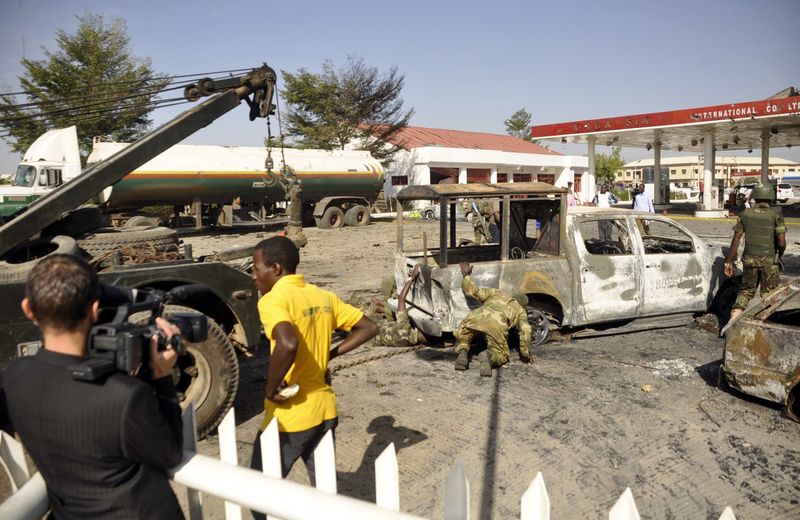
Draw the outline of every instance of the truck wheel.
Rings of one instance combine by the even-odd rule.
[[[435,218],[435,214],[433,210],[426,210],[423,215],[424,219],[431,220],[432,220]]]
[[[205,342],[187,344],[187,354],[179,358],[172,372],[182,409],[188,407],[189,402],[194,402],[198,437],[203,438],[216,428],[233,404],[238,387],[239,377],[239,368],[235,348],[218,323],[208,317],[208,336]],[[176,313],[200,313],[194,309],[175,305],[166,305],[164,313],[165,318]]]
[[[344,220],[344,212],[339,208],[334,206],[326,209],[321,217],[316,218],[317,227],[324,229],[338,228],[342,227]]]
[[[344,216],[344,223],[348,226],[364,226],[368,224],[370,220],[370,216],[368,208],[363,205],[356,205],[347,210]]]
[[[541,311],[533,307],[527,306],[526,309],[528,319],[532,329],[531,347],[537,346],[545,342],[549,334],[550,324],[546,315]]]
[[[78,256],[80,252],[75,239],[70,236],[58,236],[40,238],[16,247],[7,253],[4,257],[5,261],[0,262],[0,281],[9,281],[24,280],[29,272],[41,259],[54,254],[64,254]]]
[[[90,234],[85,235],[79,238],[78,245],[86,252],[94,256],[113,251],[125,247],[135,248],[140,247],[152,247],[157,251],[177,251],[179,244],[176,231],[168,228],[158,227],[141,226],[130,228],[101,228]]]
[[[95,206],[88,206],[75,209],[67,212],[59,219],[43,229],[40,236],[65,235],[75,237],[99,228],[105,225],[105,219],[101,210]]]

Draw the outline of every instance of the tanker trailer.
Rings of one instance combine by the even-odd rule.
[[[274,148],[271,153],[274,166],[269,172],[265,167],[268,151],[266,147],[220,146],[209,145],[175,145],[130,173],[117,183],[105,189],[100,195],[100,201],[112,212],[159,205],[182,206],[201,200],[204,206],[230,204],[238,196],[243,204],[261,204],[269,207],[284,201],[286,197],[281,179],[281,161],[284,156],[286,164],[303,183],[304,220],[310,220],[311,214],[319,227],[328,228],[368,223],[370,210],[383,185],[383,168],[367,151],[340,150],[284,149]],[[124,148],[129,144],[96,140],[88,160],[89,164],[103,160]]]

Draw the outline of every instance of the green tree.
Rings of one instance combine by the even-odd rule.
[[[534,142],[530,134],[532,115],[523,107],[515,112],[514,114],[504,121],[507,134],[511,135],[530,142]]]
[[[24,58],[21,62],[27,74],[18,78],[28,103],[18,104],[13,95],[0,95],[0,124],[8,134],[4,139],[18,152],[24,151],[40,134],[50,129],[77,125],[81,155],[85,158],[90,151],[93,136],[107,136],[118,141],[134,140],[146,132],[151,123],[148,115],[152,108],[152,102],[157,93],[167,82],[164,76],[153,72],[150,59],[134,57],[131,52],[126,23],[120,19],[114,19],[107,25],[102,15],[85,14],[77,17],[80,23],[74,35],[59,30],[56,34],[57,51],[53,52],[43,49],[46,58],[38,61]]]
[[[621,156],[621,147],[613,147],[611,156],[600,153],[595,155],[595,175],[598,183],[606,182],[607,183],[613,183],[615,177],[615,173],[623,168],[625,163]]]
[[[361,59],[350,56],[345,66],[337,70],[329,59],[325,61],[319,74],[310,72],[302,67],[295,74],[283,71],[284,87],[283,94],[289,108],[286,126],[286,134],[293,138],[295,144],[302,147],[326,149],[343,149],[352,142],[360,143],[358,147],[370,151],[375,158],[387,165],[398,149],[388,141],[406,126],[414,113],[413,109],[405,110],[400,96],[404,83],[404,76],[394,66],[386,74],[380,74],[377,68],[369,66]]]

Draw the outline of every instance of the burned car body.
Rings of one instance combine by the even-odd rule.
[[[736,322],[731,325],[726,334],[724,359],[721,369],[726,381],[732,388],[747,394],[787,406],[787,415],[800,422],[800,344],[800,280],[794,280],[777,289],[749,307]]]
[[[410,316],[425,333],[434,336],[454,331],[470,309],[461,287],[462,277],[457,263],[464,260],[473,264],[473,278],[478,285],[527,294],[529,301],[529,313],[532,323],[542,315],[547,316],[549,328],[569,329],[575,334],[591,333],[590,325],[624,323],[628,330],[665,324],[707,310],[724,278],[722,253],[719,247],[708,244],[676,222],[660,215],[613,208],[567,207],[566,189],[535,182],[522,183],[410,186],[399,192],[397,198],[401,206],[417,200],[434,200],[444,208],[461,199],[488,199],[496,205],[501,216],[500,243],[478,245],[456,239],[456,221],[439,221],[439,241],[433,250],[427,251],[427,236],[420,251],[403,236],[402,212],[398,213],[398,247],[395,264],[395,278],[399,287],[405,282],[414,264],[423,262],[422,283],[417,282],[409,294]]]

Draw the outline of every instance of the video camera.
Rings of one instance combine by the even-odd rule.
[[[166,336],[154,321],[162,315],[166,304],[187,299],[192,296],[207,292],[208,288],[201,284],[192,284],[174,288],[169,291],[133,289],[101,284],[101,319],[90,330],[87,343],[87,359],[66,368],[75,380],[95,381],[112,372],[118,371],[130,374],[140,366],[148,367],[151,337],[156,336],[158,340],[158,350],[163,352],[168,346]],[[172,336],[169,346],[181,356],[186,353],[183,341],[200,342],[206,340],[208,331],[206,316],[200,313],[174,313],[166,319],[179,328],[181,334]],[[115,309],[112,319],[104,321],[103,312]],[[131,316],[138,313],[148,313],[143,319],[130,320]]]

